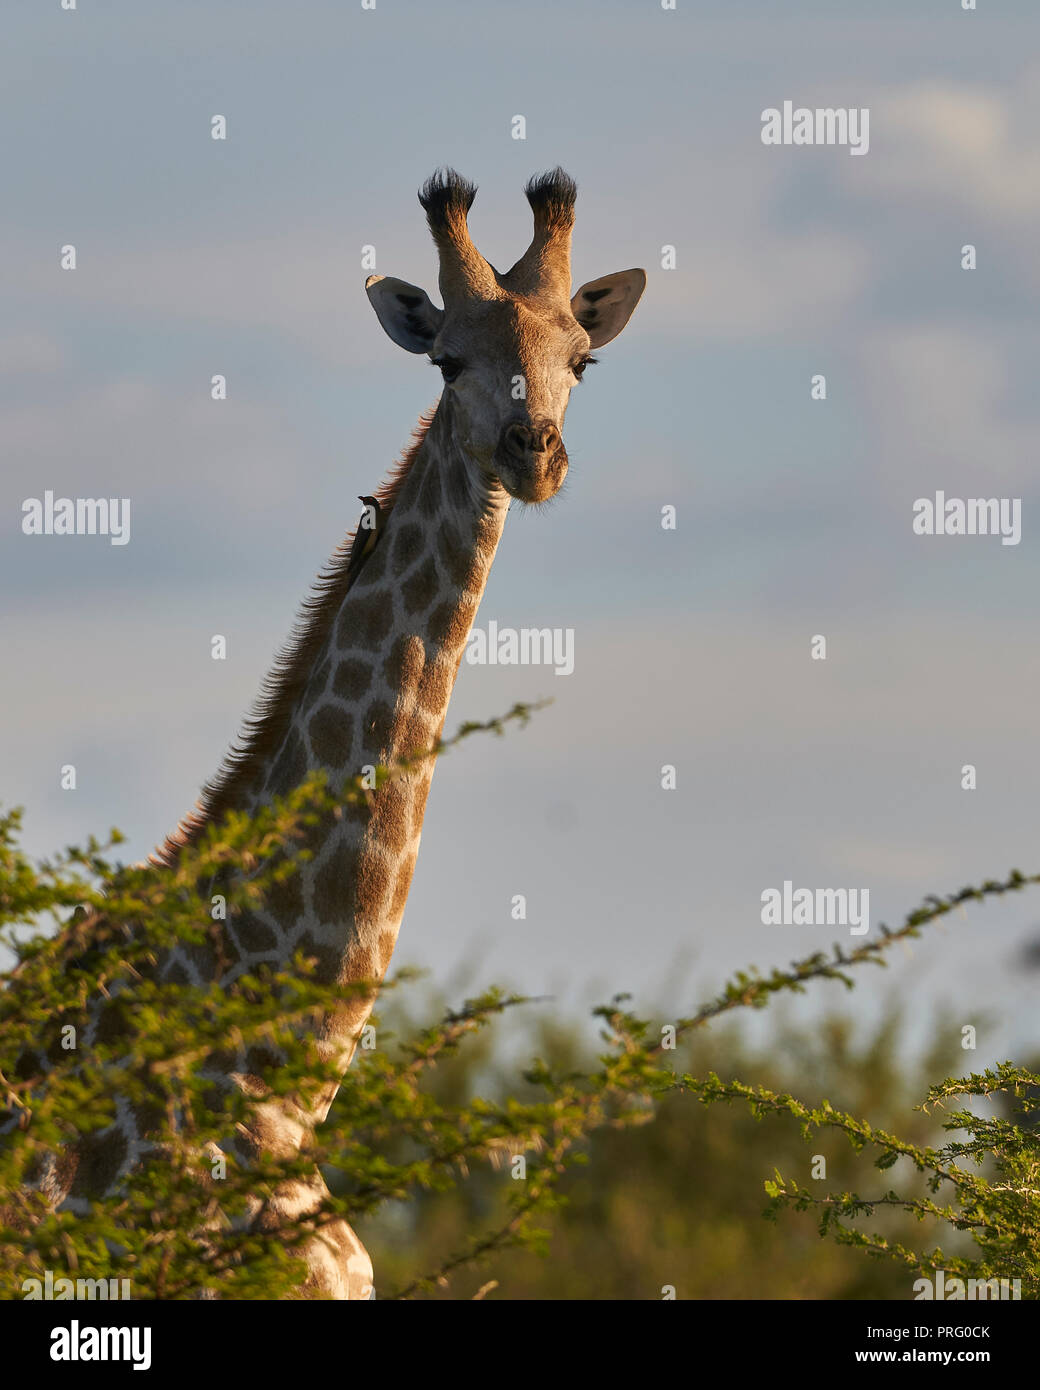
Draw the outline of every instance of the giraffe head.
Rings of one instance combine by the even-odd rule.
[[[474,468],[525,503],[544,503],[560,489],[569,466],[561,431],[570,394],[591,361],[590,352],[612,340],[624,328],[646,285],[644,270],[620,271],[585,284],[571,297],[570,252],[576,185],[560,168],[529,181],[525,193],[534,215],[534,237],[527,251],[507,273],[499,273],[479,254],[469,235],[466,217],[477,190],[453,170],[435,174],[418,194],[439,251],[439,287],[445,308],[437,309],[423,289],[393,277],[371,276],[365,286],[383,329],[396,344],[415,354],[425,354],[441,371],[453,413],[456,437]]]

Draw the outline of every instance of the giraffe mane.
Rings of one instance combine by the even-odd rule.
[[[181,849],[196,843],[204,831],[234,807],[241,792],[252,782],[263,763],[284,737],[295,703],[305,687],[315,661],[349,589],[348,566],[356,529],[345,536],[317,577],[308,596],[304,599],[289,637],[277,653],[251,709],[216,774],[204,784],[195,808],[185,815],[149,858],[155,865],[172,867]],[[391,510],[411,470],[436,413],[436,405],[421,414],[409,444],[374,494],[381,508]]]

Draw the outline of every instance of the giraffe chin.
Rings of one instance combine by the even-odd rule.
[[[492,467],[505,491],[512,497],[524,503],[535,505],[548,501],[559,492],[568,471],[569,461],[565,448],[561,447],[547,459],[539,456],[532,456],[529,461],[521,462],[513,458],[494,457]]]

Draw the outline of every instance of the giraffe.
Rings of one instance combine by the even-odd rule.
[[[476,251],[466,222],[477,188],[451,169],[434,173],[418,194],[437,248],[442,309],[421,288],[396,278],[371,275],[364,286],[382,328],[395,344],[439,367],[445,388],[390,477],[365,503],[369,522],[335,552],[268,679],[244,735],[190,814],[154,856],[161,869],[229,810],[253,810],[319,769],[342,781],[368,765],[392,763],[431,746],[442,732],[452,689],[512,500],[538,505],[558,493],[569,467],[561,432],[570,394],[598,349],[623,330],[645,287],[645,272],[633,268],[586,283],[572,297],[569,255],[577,185],[559,168],[531,179],[524,190],[535,220],[531,245],[508,272],[500,273]],[[317,979],[337,984],[383,978],[395,946],[414,870],[433,765],[429,759],[376,790],[367,816],[348,807],[323,827],[312,857],[253,912],[231,916],[224,925],[223,966],[208,947],[177,947],[159,964],[160,979],[187,984],[227,981],[267,964],[283,968],[299,950],[318,961]],[[292,1100],[263,1098],[265,1069],[278,1061],[249,1054],[236,1057],[229,1081],[261,1097],[247,1134],[234,1142],[238,1154],[296,1155],[328,1111],[338,1087],[331,1085],[308,1111]],[[372,1262],[347,1222],[335,1221],[305,1243],[306,1292],[348,1300],[374,1297]],[[88,1163],[93,1191],[112,1190],[143,1142],[132,1113],[122,1111],[116,1123],[93,1139]],[[344,1073],[372,1004],[370,996],[320,1024],[316,1040],[322,1057]],[[316,1170],[313,1179],[289,1183],[264,1204],[258,1223],[306,1215],[316,1209],[327,1189]],[[52,1196],[73,1208],[85,1195],[71,1164]]]

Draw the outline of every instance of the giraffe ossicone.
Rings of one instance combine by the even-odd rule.
[[[524,189],[534,217],[534,238],[511,270],[500,274],[474,247],[466,223],[476,189],[451,169],[433,174],[418,194],[439,252],[440,309],[423,289],[391,277],[371,276],[365,287],[380,323],[395,344],[440,366],[445,390],[390,478],[365,504],[371,519],[340,547],[322,576],[293,638],[269,676],[247,735],[204,791],[199,806],[157,854],[166,865],[211,822],[230,810],[251,811],[320,769],[341,782],[367,765],[395,763],[431,746],[443,731],[448,702],[512,499],[539,504],[557,494],[569,466],[561,434],[568,401],[594,350],[612,340],[626,324],[645,287],[645,272],[633,269],[605,276],[570,293],[570,246],[577,187],[561,169],[533,178]],[[161,979],[198,984],[231,980],[260,966],[285,967],[299,950],[318,960],[318,979],[339,984],[383,978],[395,946],[416,860],[433,763],[428,760],[373,792],[369,817],[349,813],[328,822],[308,861],[255,911],[224,922],[226,966],[204,948],[177,948],[161,963]],[[372,1266],[363,1246],[345,1221],[325,1225],[302,1249],[309,1270],[305,1290],[347,1299],[373,1296]],[[239,1153],[294,1154],[329,1111],[336,1089],[330,1086],[316,1109],[275,1098],[259,1105]],[[97,1150],[78,1169],[91,1174],[94,1195],[115,1185],[142,1141],[128,1107],[114,1126],[91,1139]],[[369,996],[322,1025],[318,1040],[324,1056],[345,1071],[373,1002]],[[286,1184],[256,1218],[268,1222],[315,1211],[326,1190],[316,1170],[313,1179]],[[227,1069],[228,1082],[264,1094],[264,1062],[248,1052]],[[59,1197],[73,1205],[93,1194],[78,1185],[74,1162]]]

